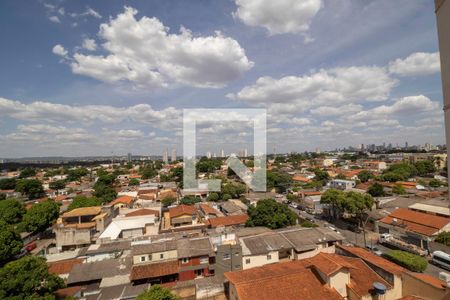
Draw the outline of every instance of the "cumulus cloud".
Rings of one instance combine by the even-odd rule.
[[[347,104],[349,105],[344,105],[336,107],[328,106],[322,106],[312,109],[311,109],[310,113],[320,116],[338,116],[344,114],[355,113],[361,111],[364,107],[360,105],[351,104]]]
[[[48,18],[51,22],[56,23],[61,23],[61,22],[58,16],[54,15],[55,16],[51,16]]]
[[[380,67],[373,67],[364,66],[360,67],[336,68],[327,70],[323,69],[313,74],[301,76],[288,76],[278,79],[270,77],[260,77],[254,85],[245,87],[236,94],[229,94],[228,97],[234,99],[257,105],[273,106],[273,103],[282,105],[291,104],[296,104],[299,110],[316,106],[333,106],[334,104],[363,101],[382,101],[387,99],[392,88],[397,84],[397,80],[390,78],[385,69]]]
[[[127,6],[123,13],[112,19],[107,23],[101,25],[99,35],[105,41],[102,45],[108,55],[86,55],[77,53],[73,56],[72,71],[77,74],[85,75],[108,83],[127,82],[138,88],[147,88],[167,86],[173,83],[199,87],[221,87],[238,77],[253,66],[253,62],[249,61],[244,50],[235,39],[223,36],[219,31],[214,36],[196,37],[186,28],[181,27],[179,34],[170,34],[168,29],[156,18],[141,17],[138,21],[135,17],[138,11]]]
[[[66,57],[67,57],[68,52],[62,45],[58,44],[56,45],[52,48],[52,52],[55,54],[59,56]]]
[[[290,33],[303,33],[308,31],[311,21],[320,9],[322,5],[322,0],[279,0],[275,1],[269,0],[235,0],[238,9],[233,14],[234,17],[239,19],[245,24],[249,26],[258,26],[266,28],[270,35]],[[311,39],[308,36],[308,41]]]
[[[96,43],[94,39],[89,39],[87,38],[83,40],[82,47],[87,50],[94,51],[95,51],[97,47]]]
[[[440,71],[440,63],[439,52],[430,53],[418,52],[414,53],[403,59],[397,59],[389,63],[389,71],[394,74],[401,76],[414,76],[429,75]]]
[[[151,124],[162,129],[171,130],[181,126],[181,111],[172,107],[168,107],[161,110],[156,110],[147,104],[139,104],[127,107],[118,107],[103,105],[94,105],[76,106],[39,101],[28,104],[3,98],[0,97],[0,116],[8,116],[17,119],[29,121],[39,121],[46,120],[50,122],[72,121],[81,122],[93,122],[97,121],[107,123],[119,123],[128,120],[144,124]]]

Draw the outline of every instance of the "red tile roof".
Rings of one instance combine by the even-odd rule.
[[[329,276],[344,268],[350,269],[355,267],[349,263],[342,257],[338,255],[332,254],[319,253],[313,257],[303,260],[306,266],[313,266],[325,275]]]
[[[66,195],[59,195],[55,197],[54,200],[58,202],[61,201],[68,199],[68,196]]]
[[[197,211],[195,207],[193,206],[185,205],[181,204],[183,205],[177,205],[179,206],[169,208],[169,212],[170,218],[172,218],[184,215],[192,215],[196,213]]]
[[[445,226],[450,223],[450,219],[421,212],[410,210],[406,208],[399,208],[394,211],[389,215],[383,218],[379,221],[386,224],[392,225],[394,221],[394,217],[396,220],[395,224],[399,226],[403,226],[404,229],[428,236],[430,236],[434,234]]]
[[[218,211],[207,204],[203,204],[203,203],[199,205],[201,209],[205,214],[218,215],[219,213]]]
[[[442,280],[433,276],[427,274],[419,273],[408,272],[408,273],[422,281],[434,286],[435,287],[441,289],[446,289],[446,283]]]
[[[134,281],[135,280],[150,278],[155,278],[159,277],[173,274],[177,274],[179,270],[178,263],[177,259],[172,261],[168,261],[157,263],[153,263],[141,265],[137,265],[133,266],[130,275],[130,280]]]
[[[291,179],[294,181],[304,182],[306,183],[311,181],[312,180],[308,178],[300,175],[296,175]]]
[[[138,210],[128,213],[124,216],[127,217],[141,216],[150,215],[154,215],[157,217],[159,217],[160,213],[159,211],[150,209],[138,209]]]
[[[208,221],[209,225],[214,228],[220,226],[228,226],[245,224],[249,218],[248,215],[242,214],[244,215],[233,215],[221,217],[214,218],[210,218]]]
[[[351,246],[345,246],[336,244],[336,248],[337,247],[352,255],[362,259],[367,263],[371,264],[380,268],[390,273],[398,275],[404,272],[405,269],[398,265],[383,258],[378,256],[363,248]]]
[[[78,292],[82,289],[82,286],[71,286],[73,287],[69,287],[57,290],[55,293],[59,298],[64,299],[68,297],[72,297]]]
[[[328,287],[319,280],[312,270],[307,268],[299,261],[289,261],[291,262],[278,263],[236,272],[226,272],[225,276],[235,287],[240,300],[251,300],[255,299],[262,300],[285,299],[309,299],[313,300],[326,299],[344,299],[333,289]]]
[[[111,205],[115,205],[120,203],[129,205],[130,204],[133,202],[134,198],[130,196],[128,196],[124,195],[126,196],[122,196],[118,198],[117,198],[109,203]]]
[[[48,265],[48,269],[50,273],[61,275],[62,274],[66,274],[70,273],[70,272],[75,265],[83,263],[83,259],[68,259],[70,260],[66,260],[54,262],[49,262]]]

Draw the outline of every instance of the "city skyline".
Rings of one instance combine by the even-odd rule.
[[[2,40],[8,41],[2,48],[0,79],[0,157],[71,156],[110,155],[111,151],[118,153],[160,154],[166,149],[176,148],[180,156],[182,152],[182,114],[184,108],[266,108],[268,116],[267,133],[268,149],[277,148],[280,153],[340,148],[350,145],[389,142],[402,144],[406,139],[412,144],[445,144],[436,28],[433,3],[429,1],[372,1],[364,3],[348,0],[340,2],[314,0],[303,6],[296,6],[286,1],[272,9],[280,18],[268,19],[262,6],[247,6],[238,1],[219,1],[207,4],[199,1],[181,1],[144,3],[130,1],[125,8],[122,4],[55,1],[37,2],[6,1],[1,3]],[[219,119],[217,123],[199,124],[198,152],[230,152],[243,148],[252,149],[252,135],[248,124],[226,124]],[[290,15],[284,5],[288,5],[294,14]],[[184,51],[174,52],[181,44]],[[213,151],[210,145],[218,145]]]

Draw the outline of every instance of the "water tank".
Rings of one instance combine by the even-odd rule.
[[[377,295],[384,295],[386,292],[386,286],[383,284],[379,282],[374,282],[373,286],[374,292]]]

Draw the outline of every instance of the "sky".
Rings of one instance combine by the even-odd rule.
[[[0,157],[123,155],[129,152],[140,155],[161,154],[166,149],[175,149],[181,155],[183,139],[183,110],[188,109],[267,109],[267,150],[279,152],[322,150],[365,144],[444,144],[444,126],[438,45],[433,1],[425,0],[277,0],[222,0],[122,1],[6,0],[0,2],[0,140]],[[237,152],[245,148],[252,154],[253,136],[252,123],[247,121],[225,121],[224,111],[210,113],[215,118],[197,118],[197,153]]]

